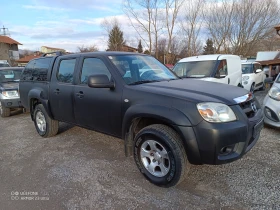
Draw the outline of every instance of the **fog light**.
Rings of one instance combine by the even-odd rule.
[[[223,147],[220,151],[220,155],[226,155],[230,154],[233,150],[233,146],[225,146],[227,147]]]
[[[249,83],[246,81],[243,83],[246,85]]]
[[[8,102],[7,105],[7,106],[11,106],[12,104],[12,102]]]
[[[267,118],[273,121],[278,122],[279,122],[279,117],[278,119],[277,114],[267,107],[265,107],[265,114]]]

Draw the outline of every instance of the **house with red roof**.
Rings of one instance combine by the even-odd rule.
[[[18,45],[23,45],[17,41],[13,39],[8,36],[2,35],[0,35],[0,60],[6,60],[12,65],[14,61],[19,59],[19,56]]]

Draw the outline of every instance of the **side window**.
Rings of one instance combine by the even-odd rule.
[[[221,77],[226,76],[228,75],[227,62],[226,60],[221,60],[219,64],[217,69],[216,76],[217,78]]]
[[[38,59],[35,61],[34,69],[32,73],[33,80],[36,81],[47,81],[47,75],[50,63],[51,63],[52,58],[48,57],[50,58],[46,58]]]
[[[92,75],[103,74],[107,75],[110,81],[111,79],[111,75],[109,71],[103,62],[103,61],[97,58],[85,58],[83,62],[83,65],[80,79],[80,83],[83,84],[87,84],[88,80],[88,77]]]
[[[68,83],[72,83],[73,81],[73,76],[76,62],[76,58],[73,59],[61,60],[59,66],[59,68],[57,72],[57,79],[59,82]]]
[[[26,66],[24,69],[24,70],[21,76],[21,80],[24,81],[28,81],[33,80],[32,75],[33,70],[34,68],[35,60],[31,60]]]

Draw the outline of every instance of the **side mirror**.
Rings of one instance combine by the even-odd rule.
[[[114,82],[110,82],[108,76],[104,74],[99,74],[97,75],[93,75],[89,76],[88,81],[88,86],[92,88],[108,88],[113,89],[115,86]]]
[[[257,69],[256,72],[257,73],[259,73],[263,71],[261,69]]]

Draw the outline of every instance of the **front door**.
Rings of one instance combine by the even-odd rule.
[[[75,86],[74,90],[75,104],[75,113],[76,121],[79,125],[87,127],[95,130],[113,135],[120,136],[121,132],[121,109],[122,87],[116,84],[115,89],[105,88],[92,88],[87,85],[87,80],[90,75],[103,74],[108,76],[109,80],[113,80],[112,76],[108,68],[101,58],[95,57],[85,57],[81,57],[81,59],[79,66],[81,70],[80,71],[79,80]]]
[[[52,76],[50,87],[50,100],[51,110],[55,119],[62,121],[71,123],[75,123],[74,113],[73,106],[73,95],[74,87],[73,83],[74,79],[74,73],[75,67],[78,62],[78,57],[71,56],[69,57],[57,60]]]

